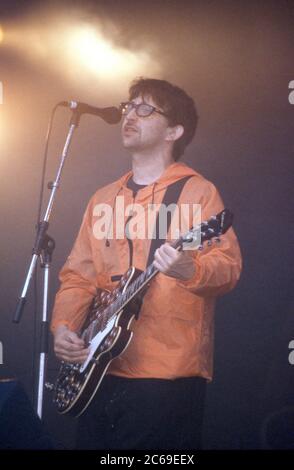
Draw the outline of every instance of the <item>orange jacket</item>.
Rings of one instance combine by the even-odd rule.
[[[202,251],[189,251],[195,262],[196,269],[194,277],[186,281],[180,281],[160,273],[153,279],[144,299],[138,320],[132,321],[133,338],[126,351],[112,362],[108,370],[112,374],[126,377],[155,378],[171,378],[193,376],[200,376],[211,379],[212,375],[214,323],[213,318],[216,297],[230,291],[238,281],[241,270],[241,254],[236,236],[232,228],[222,238],[221,244],[213,244]],[[96,292],[97,287],[112,289],[118,282],[113,282],[112,277],[123,274],[129,267],[130,259],[130,247],[127,238],[111,238],[111,228],[115,229],[116,217],[115,209],[118,196],[123,196],[125,205],[136,203],[143,205],[145,210],[150,203],[160,204],[162,200],[167,186],[178,179],[188,175],[193,175],[185,185],[178,203],[201,203],[203,221],[223,209],[223,203],[214,185],[186,165],[178,162],[171,164],[155,183],[140,190],[133,202],[133,192],[125,186],[131,171],[118,180],[97,191],[91,199],[86,210],[81,227],[73,248],[60,274],[61,287],[56,297],[51,327],[53,332],[57,326],[64,324],[74,331],[78,331],[84,320],[87,308]],[[111,225],[106,229],[109,241],[98,239],[95,233],[98,216],[97,206],[102,203],[108,204],[112,209]],[[133,253],[133,265],[141,270],[145,270],[151,239],[132,239]]]

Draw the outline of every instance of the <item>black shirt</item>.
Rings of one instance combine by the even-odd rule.
[[[129,180],[127,182],[127,187],[133,191],[133,196],[135,199],[137,192],[141,189],[142,189],[148,185],[143,185],[135,183],[133,180],[133,178],[129,178]]]

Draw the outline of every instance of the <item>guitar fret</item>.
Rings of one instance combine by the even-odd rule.
[[[130,300],[144,285],[148,279],[154,272],[154,266],[150,265],[145,272],[141,273],[137,279],[132,282],[124,293],[117,299],[108,306],[106,308],[103,312],[105,319],[109,320]]]

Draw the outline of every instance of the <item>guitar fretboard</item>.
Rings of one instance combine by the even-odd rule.
[[[109,320],[115,315],[134,297],[139,293],[142,289],[158,272],[152,263],[148,268],[137,277],[128,287],[125,292],[120,295],[114,302],[105,309],[105,314]]]

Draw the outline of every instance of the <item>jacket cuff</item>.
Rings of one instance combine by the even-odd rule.
[[[59,326],[66,326],[69,330],[70,328],[71,330],[69,321],[63,320],[59,321],[52,321],[50,327],[51,332],[54,334],[56,330]]]
[[[191,290],[192,290],[196,289],[199,284],[199,282],[201,278],[201,268],[200,264],[196,259],[195,262],[195,271],[193,276],[187,280],[177,279],[178,285],[179,285],[184,288]]]

